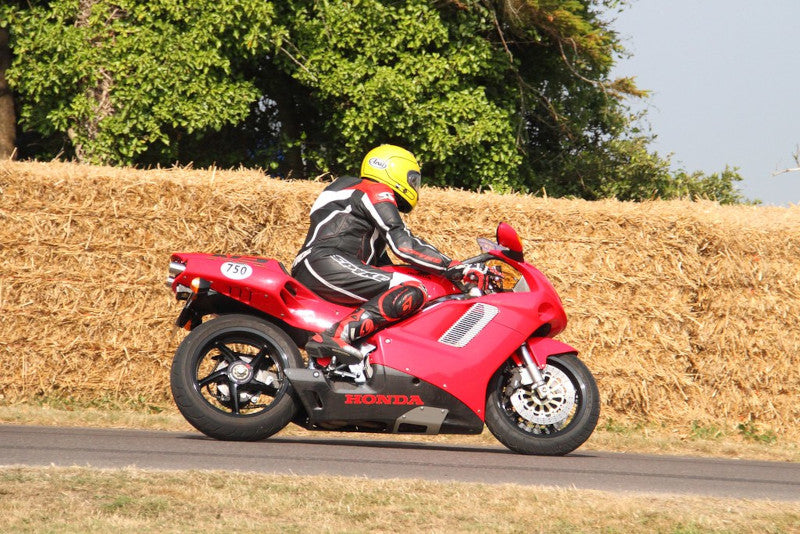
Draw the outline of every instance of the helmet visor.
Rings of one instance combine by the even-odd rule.
[[[409,185],[416,191],[418,191],[421,183],[421,174],[416,171],[412,170],[407,172],[407,180]]]

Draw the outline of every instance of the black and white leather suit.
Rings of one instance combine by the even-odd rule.
[[[426,272],[443,272],[455,262],[431,245],[411,233],[402,220],[394,192],[386,185],[367,179],[345,176],[336,180],[323,191],[311,208],[311,223],[305,242],[292,265],[292,275],[307,287],[325,299],[345,305],[360,305],[398,285],[408,282],[411,278],[400,274],[389,274],[375,267],[391,263],[386,252],[387,247],[401,260]]]

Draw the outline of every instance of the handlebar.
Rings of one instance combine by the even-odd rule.
[[[482,253],[477,256],[465,259],[460,262],[466,264],[475,263],[484,263],[490,260],[495,258],[494,256],[488,253]]]

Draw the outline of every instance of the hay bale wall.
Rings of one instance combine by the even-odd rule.
[[[642,204],[574,201],[424,189],[421,207],[407,219],[411,229],[456,258],[475,255],[474,236],[492,236],[498,220],[507,220],[520,231],[529,259],[550,277],[563,299],[571,323],[559,339],[576,346],[597,377],[604,405],[602,418],[623,422],[650,422],[686,429],[691,423],[723,427],[750,422],[790,439],[799,438],[800,342],[800,207],[723,207],[712,203],[654,202]],[[57,395],[84,398],[107,397],[169,403],[168,367],[179,338],[170,336],[171,324],[180,308],[164,285],[169,254],[176,250],[267,255],[290,264],[305,235],[308,209],[324,183],[275,181],[253,171],[130,170],[56,163],[0,162],[0,403]]]

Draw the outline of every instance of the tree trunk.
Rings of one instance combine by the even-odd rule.
[[[110,163],[95,153],[97,149],[93,146],[101,128],[101,121],[115,112],[110,95],[114,82],[112,77],[104,67],[98,67],[97,72],[97,83],[93,86],[87,87],[86,92],[89,98],[93,103],[92,115],[76,122],[68,129],[67,134],[74,147],[76,161],[83,163],[88,162],[105,164]],[[80,0],[75,25],[79,27],[88,26],[93,7],[100,0]],[[122,11],[118,9],[113,11],[106,24],[110,24],[112,20],[122,16]],[[100,45],[100,38],[96,37],[92,41],[95,47]]]
[[[285,150],[282,161],[278,170],[282,175],[297,179],[306,177],[306,171],[302,155],[302,149],[299,143],[301,137],[302,127],[301,120],[298,114],[298,89],[294,84],[294,80],[280,72],[275,71],[269,74],[267,83],[268,87],[267,95],[277,103],[277,118],[281,125],[281,136],[285,142],[292,143]]]
[[[6,80],[5,73],[11,62],[11,53],[9,45],[9,32],[8,28],[0,28],[0,160],[14,157],[15,152],[16,134],[16,120],[13,96]]]

